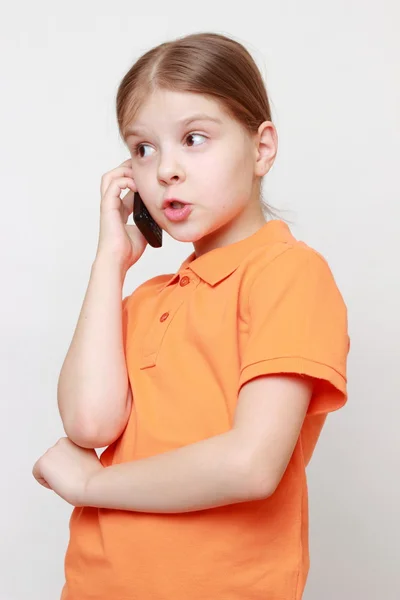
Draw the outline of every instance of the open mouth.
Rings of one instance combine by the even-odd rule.
[[[182,203],[178,201],[174,201],[168,204],[164,210],[164,212],[167,218],[172,221],[176,221],[176,222],[185,220],[190,214],[192,212],[193,206],[189,204]]]

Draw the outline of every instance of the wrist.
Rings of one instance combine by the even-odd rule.
[[[120,257],[116,256],[109,252],[97,252],[94,260],[92,264],[92,270],[110,270],[114,272],[117,271],[120,275],[123,283],[126,275],[127,269],[124,262]]]
[[[101,466],[101,468],[90,476],[87,480],[83,491],[82,506],[93,507],[101,507],[101,501],[100,503],[102,479],[105,467]]]

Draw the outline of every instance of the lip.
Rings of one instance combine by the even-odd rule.
[[[175,201],[187,205],[185,204],[190,204],[186,202],[177,198],[168,198],[164,200],[162,205],[162,209],[168,208],[170,204]]]
[[[186,204],[181,208],[173,208],[168,206],[164,209],[164,213],[169,220],[175,222],[180,222],[186,220],[192,211],[193,207],[191,204]]]

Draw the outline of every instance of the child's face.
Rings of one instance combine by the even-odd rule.
[[[198,94],[157,90],[140,108],[134,121],[127,126],[141,130],[133,134],[127,133],[126,140],[132,159],[133,178],[140,194],[149,211],[158,224],[178,241],[193,242],[197,256],[215,247],[238,241],[244,228],[250,234],[265,222],[259,203],[257,184],[258,176],[268,171],[272,164],[276,150],[273,137],[275,130],[270,122],[265,122],[264,138],[270,136],[260,165],[258,138],[251,138],[241,125],[226,114],[216,101]],[[162,207],[164,199],[173,197],[192,204],[192,211],[185,220],[178,222],[169,221]],[[221,121],[220,123],[200,119],[187,125],[178,122],[199,113],[204,113]]]

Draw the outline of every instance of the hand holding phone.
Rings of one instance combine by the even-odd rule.
[[[131,159],[128,159],[115,168],[105,173],[102,177],[101,182],[100,231],[96,258],[100,255],[106,255],[111,256],[115,259],[126,269],[133,265],[142,255],[147,245],[148,241],[136,224],[127,224],[128,217],[133,211],[132,200],[137,189],[132,176]],[[130,190],[122,199],[120,193],[127,188]]]

